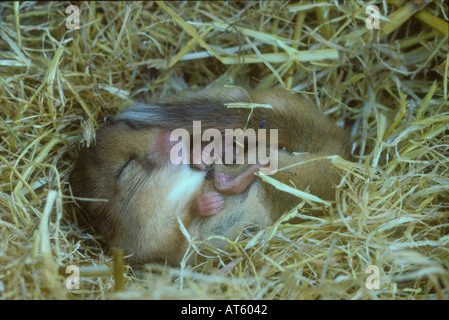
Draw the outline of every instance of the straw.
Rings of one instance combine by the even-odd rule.
[[[383,299],[416,300],[449,298],[449,134],[448,69],[449,61],[447,1],[311,1],[300,0],[295,2],[283,1],[116,2],[79,2],[80,29],[66,29],[66,2],[0,2],[0,233],[0,299]],[[180,228],[191,245],[180,267],[151,263],[137,268],[120,250],[108,250],[99,234],[87,223],[77,204],[78,199],[73,198],[67,181],[80,147],[95,144],[95,133],[107,115],[116,114],[131,104],[134,97],[143,92],[156,99],[212,86],[244,87],[244,83],[261,90],[281,86],[293,94],[310,93],[306,97],[317,103],[317,107],[351,134],[354,158],[349,161],[335,156],[326,157],[341,171],[341,182],[335,189],[336,201],[324,201],[305,190],[298,190],[262,174],[256,179],[297,197],[299,205],[286,211],[280,219],[266,228],[245,230],[235,239],[220,239],[228,247],[218,248],[208,242],[207,253],[198,254],[198,243],[181,223]],[[80,289],[67,289],[67,266],[77,267],[80,273]],[[367,29],[366,20],[370,16],[369,4],[379,8],[379,29]],[[370,288],[370,272],[378,267],[380,289]],[[228,108],[270,107],[262,104],[235,103]],[[220,238],[213,234],[208,241]]]

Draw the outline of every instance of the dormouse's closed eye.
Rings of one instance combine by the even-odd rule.
[[[129,170],[130,167],[136,159],[134,156],[128,158],[123,162],[122,162],[118,168],[116,173],[117,179],[119,179],[126,175],[126,174]]]
[[[116,172],[116,175],[117,179],[120,179],[127,175],[132,167],[138,165],[139,171],[143,170],[148,174],[150,174],[155,167],[155,163],[146,157],[142,159],[135,155],[132,155],[120,164]]]

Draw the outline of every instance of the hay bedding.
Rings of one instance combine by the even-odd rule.
[[[449,235],[448,40],[448,4],[444,1],[416,1],[377,1],[380,12],[380,30],[365,28],[366,6],[376,1],[320,2],[144,2],[1,2],[0,7],[0,90],[1,120],[0,241],[0,298],[5,299],[111,298],[314,299],[442,299],[449,297]],[[79,145],[93,143],[95,130],[107,114],[113,114],[129,104],[134,96],[146,91],[153,96],[161,96],[214,84],[237,84],[242,81],[261,88],[279,86],[308,93],[326,113],[350,129],[353,135],[355,162],[333,160],[345,173],[337,192],[337,201],[330,207],[322,207],[322,215],[312,216],[301,205],[276,224],[231,244],[227,255],[201,261],[198,265],[175,268],[153,264],[141,269],[121,266],[122,259],[104,251],[101,242],[89,228],[83,228],[66,181]],[[81,290],[66,290],[64,270],[67,265],[81,266]],[[80,8],[80,30],[67,30],[65,9],[71,3]],[[376,265],[380,272],[380,289],[368,289],[366,267]],[[283,222],[293,215],[301,218],[303,223],[291,224]]]

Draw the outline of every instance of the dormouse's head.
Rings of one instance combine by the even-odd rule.
[[[184,238],[179,230],[178,215],[185,224],[190,224],[189,210],[188,205],[196,189],[204,180],[205,172],[191,170],[189,166],[184,164],[176,165],[170,161],[170,150],[173,143],[169,141],[170,131],[160,128],[135,128],[123,122],[104,125],[97,133],[96,143],[91,147],[82,149],[70,177],[70,183],[74,196],[78,198],[77,202],[85,211],[97,230],[102,234],[109,245],[124,248],[126,252],[134,255],[134,261],[162,261],[178,254],[182,247],[177,241]],[[188,183],[184,182],[187,177]]]

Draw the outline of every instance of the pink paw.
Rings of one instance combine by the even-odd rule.
[[[198,198],[196,202],[198,214],[201,216],[210,216],[214,215],[218,213],[223,209],[224,205],[224,200],[222,196],[218,193],[214,191],[204,194]]]
[[[235,187],[235,183],[234,179],[230,176],[226,174],[219,172],[217,173],[215,173],[214,179],[214,183],[217,190],[222,191],[226,191]]]
[[[222,173],[215,173],[214,182],[216,189],[222,193],[229,194],[238,194],[242,193],[255,181],[256,177],[254,173],[258,171],[261,165],[251,165],[246,171],[234,178],[226,174]]]

